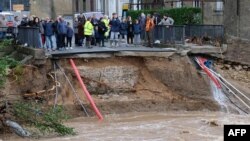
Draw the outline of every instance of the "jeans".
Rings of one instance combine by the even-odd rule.
[[[52,35],[48,36],[44,36],[46,37],[46,46],[48,50],[51,49],[52,51],[53,47],[53,44]]]
[[[141,41],[140,36],[140,34],[135,34],[134,37],[134,43],[135,45],[139,45]]]
[[[72,37],[67,37],[67,46],[72,47]]]
[[[115,42],[116,46],[118,46],[118,42],[119,40],[118,35],[119,37],[119,32],[111,32],[110,37],[110,42],[112,47],[112,43]]]

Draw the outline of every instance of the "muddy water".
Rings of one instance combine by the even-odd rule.
[[[223,124],[250,124],[250,117],[245,115],[235,115],[223,113],[211,112],[203,112],[180,112],[158,113],[133,113],[121,115],[110,115],[106,116],[104,121],[100,122],[95,118],[82,118],[74,119],[66,124],[75,128],[78,133],[76,136],[48,138],[39,140],[46,141],[167,141],[198,141],[202,140],[205,141],[223,141]],[[19,141],[23,141],[25,139],[18,139]]]

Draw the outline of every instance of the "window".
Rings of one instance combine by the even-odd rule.
[[[223,2],[221,0],[217,0],[216,5],[216,11],[222,11],[223,9]]]
[[[193,3],[193,7],[200,7],[200,0],[194,0]]]
[[[181,8],[182,6],[182,1],[178,1],[177,3],[176,1],[176,6],[177,8]]]

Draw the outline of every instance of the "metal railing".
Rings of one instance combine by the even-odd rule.
[[[185,38],[185,26],[168,26],[159,25],[155,26],[153,33],[153,39],[154,41],[158,40],[163,44],[169,44],[167,43],[176,44],[184,44]]]
[[[219,39],[223,40],[224,38],[224,26],[222,25],[185,25],[185,34],[186,38],[197,37],[208,37],[213,40],[218,39]]]
[[[0,39],[3,39],[14,38],[16,31],[15,33],[16,29],[17,28],[11,27],[0,27]]]
[[[36,47],[36,48],[40,46],[39,43],[40,45],[40,40],[42,40],[38,38],[41,38],[39,31],[39,28],[35,27],[19,27],[18,30],[17,41],[18,39],[19,43],[23,44],[27,44],[27,46],[32,47]]]

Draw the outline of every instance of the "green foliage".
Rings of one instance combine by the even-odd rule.
[[[13,107],[13,112],[16,118],[22,122],[24,122],[36,127],[38,129],[43,133],[48,132],[55,132],[61,135],[72,135],[76,134],[73,128],[67,127],[61,123],[64,122],[62,121],[69,119],[69,116],[66,115],[62,106],[58,106],[54,109],[52,108],[44,109],[43,110],[42,105],[35,103],[36,104],[27,102],[25,103],[15,103]]]
[[[1,41],[0,42],[0,49],[3,49],[12,45],[13,40],[11,39],[6,39]]]
[[[7,56],[5,57],[0,58],[0,86],[1,88],[4,84],[6,80],[6,78],[8,74],[8,70],[14,68],[19,65],[19,62],[14,59]]]
[[[132,19],[137,19],[140,15],[142,13],[146,14],[151,14],[157,13],[161,15],[162,18],[164,14],[165,16],[166,14],[173,18],[175,21],[175,25],[195,24],[201,24],[202,22],[201,9],[199,8],[195,8],[183,7],[185,8],[181,8],[163,9],[148,10],[144,10],[132,11],[134,10],[128,11],[128,15],[132,17]]]

